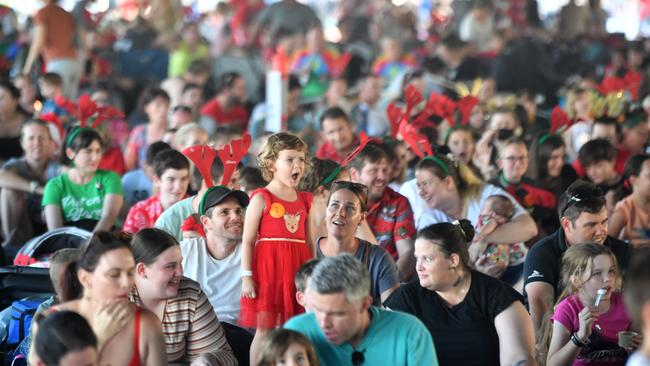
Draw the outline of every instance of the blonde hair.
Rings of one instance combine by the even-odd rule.
[[[562,290],[554,306],[544,315],[540,332],[538,337],[537,346],[538,363],[541,365],[545,364],[552,333],[552,316],[557,305],[566,298],[577,293],[582,284],[582,279],[586,273],[590,274],[593,269],[593,263],[596,257],[600,255],[608,255],[611,259],[614,266],[616,279],[613,287],[614,291],[620,291],[622,282],[617,260],[612,251],[606,246],[596,243],[582,243],[572,245],[567,249],[563,255],[562,260],[561,280]]]
[[[271,331],[262,341],[260,347],[260,352],[256,361],[255,365],[260,366],[275,366],[277,361],[282,357],[289,347],[293,344],[297,344],[301,346],[305,349],[310,366],[319,366],[319,361],[314,348],[310,340],[300,333],[292,330],[282,328],[278,328]]]
[[[180,127],[176,132],[174,136],[173,144],[181,150],[188,147],[187,145],[189,136],[193,132],[203,132],[206,136],[208,135],[204,128],[199,125],[199,124],[195,122],[191,122]]]
[[[584,95],[589,99],[589,96],[587,90],[580,88],[576,88],[568,91],[566,95],[566,99],[567,113],[571,119],[576,119],[577,115],[574,104],[580,97]]]
[[[272,181],[273,177],[273,173],[270,169],[270,165],[277,160],[280,151],[287,150],[294,150],[308,153],[308,148],[305,142],[295,135],[287,132],[280,132],[270,136],[267,141],[258,157],[259,165],[263,178],[268,182]],[[307,170],[309,166],[307,156],[305,156],[305,161]]]

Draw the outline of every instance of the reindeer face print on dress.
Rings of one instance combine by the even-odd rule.
[[[292,234],[297,232],[298,230],[299,225],[300,221],[301,213],[293,214],[288,214],[288,213],[283,215],[286,228]]]

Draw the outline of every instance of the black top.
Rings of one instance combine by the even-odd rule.
[[[560,228],[554,233],[542,239],[531,248],[526,257],[524,267],[524,285],[534,282],[545,282],[551,285],[555,290],[555,296],[558,296],[562,289],[561,282],[561,263],[563,254],[568,249],[565,239],[564,231]],[[628,244],[615,238],[608,236],[605,241],[604,245],[611,249],[617,259],[618,265],[621,271],[625,270],[632,252],[632,247]]]
[[[565,164],[562,169],[561,174],[557,177],[553,178],[549,177],[540,183],[548,190],[554,193],[559,200],[562,193],[574,182],[579,178],[574,168],[569,164]]]
[[[494,323],[496,316],[517,301],[523,301],[522,296],[505,283],[499,280],[476,271],[472,271],[472,282],[469,290],[463,301],[455,306],[449,307],[443,299],[435,292],[422,287],[416,279],[396,290],[383,304],[391,309],[407,312],[419,318],[426,326],[433,338],[439,364],[447,366],[456,365],[462,366],[483,365],[499,365],[499,343],[498,336]]]
[[[24,153],[20,143],[20,135],[15,137],[0,137],[0,160],[5,161],[10,160],[8,159],[14,158],[21,157]]]

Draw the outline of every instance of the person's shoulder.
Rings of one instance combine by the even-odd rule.
[[[421,321],[415,316],[405,312],[388,310],[373,306],[371,309],[374,319],[372,320],[380,324],[385,323],[390,326],[395,326],[396,328],[402,331],[392,333],[396,335],[402,332],[411,332],[414,328],[428,332]]]
[[[183,276],[180,281],[178,288],[178,292],[175,298],[189,298],[194,300],[198,299],[200,295],[203,291],[199,283],[187,277]]]
[[[535,243],[530,249],[527,256],[528,258],[531,254],[535,255],[539,255],[555,253],[558,246],[559,237],[559,233],[557,231],[542,238]],[[557,230],[562,230],[561,228]]]
[[[23,157],[14,157],[12,158],[11,158],[2,165],[1,170],[10,170],[14,171],[18,174],[19,170],[27,165],[26,159]]]
[[[633,250],[633,246],[619,239],[607,235],[604,245],[611,249],[612,251],[622,264],[626,264]]]
[[[120,176],[115,172],[111,170],[107,170],[99,169],[96,172],[97,177],[101,178],[102,179],[116,180],[121,181]]]

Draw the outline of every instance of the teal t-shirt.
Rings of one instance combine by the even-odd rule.
[[[186,218],[194,214],[192,205],[192,201],[195,196],[191,196],[176,203],[167,209],[159,216],[154,225],[154,227],[165,231],[176,238],[179,242],[183,240],[182,235],[181,227]]]
[[[405,313],[385,310],[371,305],[370,309],[372,316],[371,324],[356,350],[362,352],[365,360],[364,365],[438,366],[433,340],[429,332],[417,318]],[[297,331],[306,336],[313,344],[322,365],[327,366],[333,366],[352,365],[353,346],[347,343],[336,345],[328,342],[316,320],[314,312],[303,314],[290,319],[283,327]]]
[[[109,194],[123,195],[123,191],[120,179],[118,175],[111,171],[97,170],[94,176],[88,183],[81,185],[76,184],[71,181],[67,173],[60,174],[46,184],[44,191],[42,202],[42,206],[53,205],[60,206],[64,222],[75,222],[81,220],[100,220],[105,196]]]

